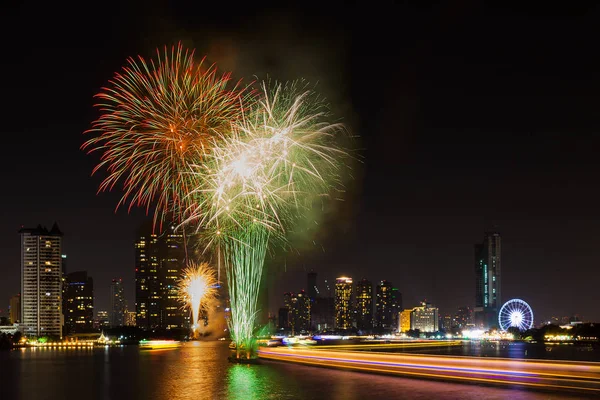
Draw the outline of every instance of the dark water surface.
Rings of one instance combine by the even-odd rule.
[[[117,400],[150,399],[168,400],[191,399],[241,399],[245,400],[274,399],[325,399],[329,400],[404,399],[536,399],[583,399],[581,395],[529,391],[517,388],[493,387],[386,376],[272,362],[249,366],[230,364],[226,358],[229,351],[225,342],[191,342],[178,349],[158,350],[139,350],[137,346],[87,349],[24,349],[0,353],[0,399],[12,400],[63,399],[113,399]]]

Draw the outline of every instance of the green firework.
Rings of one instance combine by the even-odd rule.
[[[286,233],[316,201],[328,197],[333,189],[339,186],[340,159],[347,154],[336,145],[337,134],[343,130],[340,125],[327,122],[328,113],[324,103],[317,95],[299,84],[276,85],[271,90],[265,82],[262,87],[262,99],[240,120],[232,123],[232,132],[220,137],[202,163],[195,165],[190,177],[195,189],[190,194],[192,207],[188,208],[185,223],[193,223],[202,230],[208,246],[222,249],[226,267],[231,303],[232,315],[229,321],[231,333],[238,346],[250,344],[254,333],[260,282],[268,249],[285,241]]]

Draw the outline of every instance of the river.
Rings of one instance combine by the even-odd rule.
[[[374,399],[468,399],[582,399],[581,395],[529,391],[523,389],[486,386],[404,378],[264,361],[261,365],[232,365],[227,360],[228,350],[226,342],[190,342],[179,348],[163,350],[141,350],[136,346],[84,349],[22,349],[0,352],[0,398],[9,400],[96,399],[126,400],[143,399],[173,400],[186,399],[226,399],[230,400],[295,399],[359,400]]]

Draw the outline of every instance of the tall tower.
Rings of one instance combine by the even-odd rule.
[[[335,295],[335,324],[337,329],[349,329],[352,325],[352,320],[351,316],[352,309],[351,305],[352,295],[352,278],[344,277],[336,278]]]
[[[502,305],[501,298],[501,238],[499,233],[493,232],[485,233],[483,243],[475,245],[475,273],[476,279],[475,302],[475,321],[477,325],[482,325],[486,328],[496,325],[497,315],[499,310]]]
[[[142,329],[173,328],[182,328],[189,325],[189,315],[182,309],[178,298],[177,287],[178,281],[182,275],[182,270],[186,261],[183,235],[175,230],[173,226],[167,225],[167,229],[159,234],[153,232],[151,224],[144,226],[139,230],[135,244],[135,301],[136,325]]]
[[[356,314],[357,328],[363,330],[371,330],[373,327],[373,286],[371,282],[363,278],[356,285],[356,292],[355,296],[356,302]]]
[[[47,335],[62,337],[62,279],[61,264],[62,238],[63,234],[55,222],[50,231],[40,225],[36,228],[23,228],[18,231],[21,237],[21,312],[22,322],[25,326],[25,334],[35,336],[43,336]]]
[[[124,326],[125,301],[124,296],[124,291],[122,282],[122,278],[118,278],[112,279],[110,290],[111,294],[110,323],[110,327],[117,327]]]
[[[11,297],[10,300],[9,306],[10,310],[9,316],[12,324],[19,323],[21,323],[21,296],[22,295],[18,294],[16,295]]]
[[[376,315],[377,327],[381,328],[388,329],[392,327],[392,314],[393,310],[392,301],[392,284],[386,280],[382,280],[378,286],[377,284],[376,303]]]
[[[64,325],[66,330],[66,334],[84,332],[90,332],[93,328],[94,306],[93,280],[84,270],[67,274],[64,281],[63,299],[64,309]]]
[[[317,273],[312,270],[307,274],[307,294],[309,299],[314,302],[318,294],[317,283]]]
[[[391,326],[394,331],[398,331],[400,327],[400,323],[399,319],[400,317],[400,313],[403,309],[402,304],[402,295],[398,288],[392,288],[391,297]]]
[[[159,236],[158,241],[159,269],[158,273],[161,289],[160,294],[161,300],[160,304],[161,322],[161,327],[166,329],[183,328],[189,320],[189,312],[185,312],[182,308],[179,298],[178,289],[178,281],[182,276],[185,265],[186,259],[184,240],[182,232],[176,231],[174,226],[168,225],[167,229]]]

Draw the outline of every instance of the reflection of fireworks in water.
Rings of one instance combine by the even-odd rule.
[[[324,121],[327,114],[324,104],[318,97],[295,84],[277,85],[271,90],[263,83],[263,99],[243,119],[233,124],[233,133],[221,138],[200,165],[196,165],[192,178],[196,180],[184,223],[192,222],[201,228],[210,246],[217,246],[223,250],[231,304],[230,331],[234,342],[245,347],[249,357],[256,320],[258,295],[267,248],[276,240],[283,240],[287,229],[318,197],[326,197],[338,183],[341,156],[347,154],[335,146],[336,135],[342,127]]]
[[[118,182],[122,182],[124,193],[117,207],[129,201],[129,209],[135,205],[149,207],[154,204],[156,208],[155,222],[167,219],[178,219],[183,199],[189,190],[183,172],[187,171],[189,163],[207,150],[213,137],[229,129],[231,122],[241,117],[242,102],[251,100],[239,85],[230,85],[230,74],[218,75],[216,67],[194,62],[194,52],[186,50],[180,45],[169,50],[165,47],[164,53],[157,51],[157,58],[147,62],[141,57],[137,60],[130,58],[128,63],[96,97],[101,100],[98,105],[102,113],[88,132],[96,132],[100,135],[88,140],[82,147],[92,152],[101,152],[101,160],[93,172],[106,167],[108,175],[101,184],[99,190],[111,190]]]
[[[217,281],[215,275],[215,271],[206,263],[202,263],[198,265],[191,265],[183,270],[183,277],[180,281],[178,286],[180,295],[180,299],[185,308],[189,308],[191,310],[194,335],[198,328],[198,321],[201,310],[207,307],[210,300],[214,299],[217,294]]]

